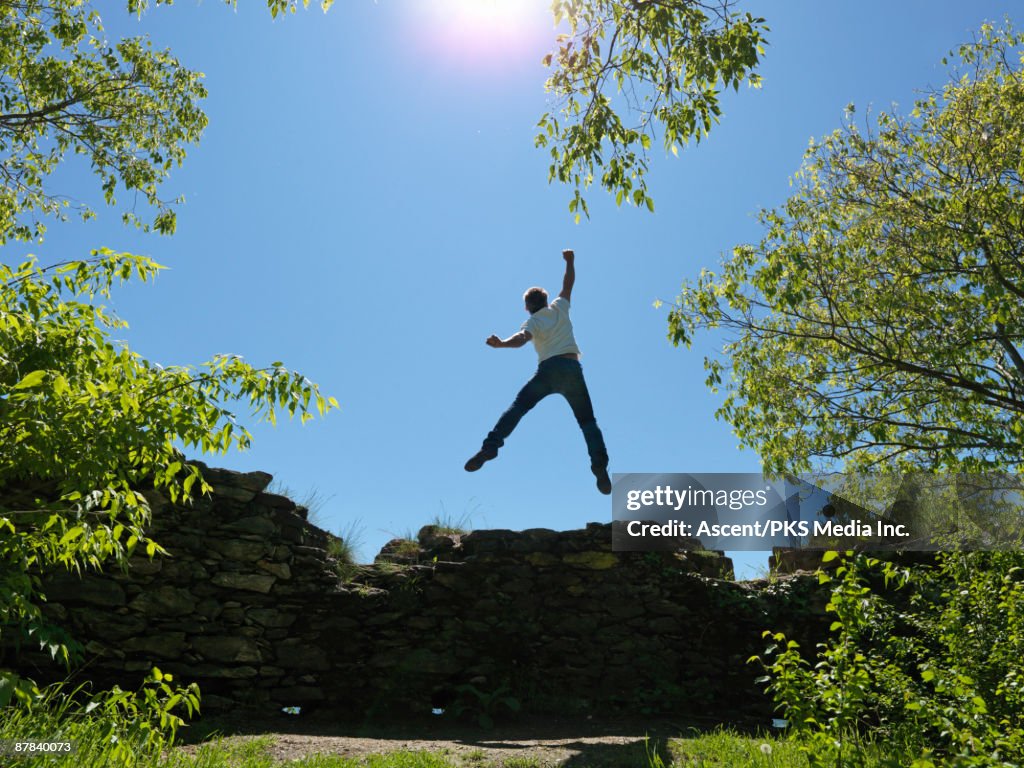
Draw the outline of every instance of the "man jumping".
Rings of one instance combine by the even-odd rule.
[[[562,254],[566,264],[562,288],[557,298],[549,306],[547,291],[538,287],[529,288],[524,295],[525,307],[530,316],[519,332],[504,340],[493,334],[485,342],[493,348],[518,348],[533,340],[539,359],[538,368],[484,440],[481,450],[466,462],[465,469],[471,472],[480,469],[485,462],[496,458],[498,451],[524,415],[546,396],[558,392],[566,398],[584,435],[598,489],[604,494],[611,494],[611,482],[607,471],[608,457],[601,432],[597,424],[579,360],[580,351],[575,341],[569,314],[571,293],[575,278],[573,250],[564,250]]]

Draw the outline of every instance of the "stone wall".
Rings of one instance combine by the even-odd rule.
[[[328,554],[330,535],[307,523],[304,510],[286,498],[264,492],[270,475],[204,469],[215,494],[186,508],[153,496],[153,536],[170,552],[167,557],[133,559],[128,573],[48,577],[46,612],[85,645],[81,677],[134,689],[152,664],[201,685],[204,713],[243,706],[274,712],[286,707],[327,708],[350,717],[417,715],[451,707],[499,716],[514,700],[526,710],[564,713],[602,711],[697,713],[729,720],[769,717],[771,706],[754,680],[762,671],[746,659],[764,650],[763,629],[783,630],[809,647],[823,635],[823,594],[813,578],[799,577],[739,584],[721,576],[732,572],[728,560],[710,552],[612,553],[610,525],[592,524],[578,531],[483,531],[451,536],[426,527],[415,544],[392,542],[373,566],[343,567]],[[43,657],[22,651],[19,671],[43,680],[54,673]]]

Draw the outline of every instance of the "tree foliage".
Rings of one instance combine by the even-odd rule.
[[[99,13],[88,0],[0,0],[0,177],[0,242],[38,238],[44,233],[46,220],[76,213],[87,218],[95,214],[92,205],[49,188],[49,175],[69,155],[83,155],[97,178],[107,205],[127,194],[132,203],[123,213],[125,220],[166,234],[175,231],[175,201],[160,197],[159,187],[207,125],[199,103],[206,95],[201,74],[184,67],[168,50],[155,50],[143,36],[108,42]],[[554,0],[552,7],[555,23],[566,20],[571,28],[544,62],[553,69],[546,86],[559,100],[559,109],[541,117],[536,143],[551,148],[550,178],[576,187],[569,209],[578,215],[588,209],[582,193],[600,172],[600,182],[617,200],[654,209],[645,180],[649,151],[659,125],[666,149],[676,153],[680,144],[700,140],[720,118],[719,90],[760,81],[753,71],[763,53],[765,20],[734,11],[733,0]],[[266,0],[272,16],[297,10],[300,0]],[[168,0],[127,0],[127,10],[139,14]],[[153,209],[152,217],[139,217],[134,210],[139,196]],[[321,0],[325,11],[333,0]]]
[[[206,95],[199,74],[182,67],[168,51],[155,51],[145,38],[127,38],[110,45],[104,38],[101,16],[81,0],[26,0],[0,3],[0,154],[0,170],[4,183],[0,196],[0,242],[38,238],[45,229],[42,216],[64,216],[71,201],[49,189],[49,176],[69,154],[84,155],[99,180],[106,203],[114,203],[119,181],[124,191],[140,195],[157,210],[151,222],[143,222],[128,210],[124,217],[166,233],[174,231],[174,210],[158,194],[159,184],[184,157],[186,144],[194,143],[207,122],[197,102]],[[75,204],[84,217],[93,215],[90,206]]]
[[[221,355],[199,366],[162,367],[111,341],[110,332],[125,325],[95,301],[109,296],[113,285],[132,278],[149,281],[161,267],[145,257],[99,250],[92,257],[43,268],[31,259],[13,268],[0,263],[0,640],[5,631],[27,636],[66,662],[70,653],[67,638],[44,620],[38,604],[40,573],[54,566],[77,570],[123,564],[135,550],[153,555],[161,549],[145,535],[150,511],[144,489],[155,489],[179,503],[209,489],[196,466],[186,462],[180,448],[216,453],[248,447],[252,436],[235,415],[235,402],[250,410],[250,416],[274,422],[280,410],[305,421],[338,406],[334,399],[323,396],[316,385],[279,363],[260,369],[233,355]]]
[[[553,0],[554,22],[568,21],[570,32],[559,37],[557,52],[545,56],[544,63],[553,69],[545,87],[560,100],[558,111],[545,114],[540,121],[536,144],[550,149],[549,179],[572,184],[576,191],[568,207],[577,215],[589,211],[581,191],[591,185],[600,171],[600,185],[613,195],[620,206],[623,201],[654,210],[645,179],[649,153],[659,125],[666,150],[676,154],[680,145],[700,141],[721,116],[720,91],[745,81],[757,87],[761,79],[754,71],[764,50],[766,27],[764,19],[734,10],[734,0]]]
[[[764,679],[779,711],[803,743],[810,765],[819,768],[836,765],[991,766],[1017,766],[1024,757],[1024,671],[1020,662],[1024,651],[1024,553],[1011,552],[941,552],[933,565],[903,568],[849,551],[831,576],[820,572],[819,581],[830,584],[831,594],[826,610],[834,617],[829,638],[814,651],[804,650],[780,633],[772,634]],[[881,762],[870,759],[872,751],[885,755]]]
[[[155,50],[145,37],[128,37],[112,43],[106,38],[101,16],[88,0],[0,0],[0,209],[0,242],[41,238],[47,218],[65,218],[71,209],[87,219],[94,215],[93,207],[51,190],[50,175],[70,155],[82,155],[99,181],[105,204],[114,204],[119,193],[129,195],[133,204],[122,213],[126,221],[167,234],[175,231],[174,201],[161,198],[159,188],[172,169],[183,161],[187,146],[196,142],[208,122],[198,103],[206,96],[201,74],[186,68],[167,50]],[[266,0],[272,15],[296,9],[297,0]],[[155,210],[151,219],[141,219],[134,211],[138,196]],[[151,4],[146,0],[128,0],[128,10],[140,14]],[[323,0],[325,11],[331,0]]]
[[[974,41],[959,48],[946,86],[919,99],[910,114],[882,113],[862,131],[853,121],[810,147],[793,196],[780,209],[761,212],[767,231],[760,244],[737,246],[718,274],[704,270],[695,285],[687,283],[669,317],[669,339],[689,345],[698,329],[721,329],[728,333],[722,356],[707,357],[708,385],[715,390],[727,377],[725,402],[717,414],[733,425],[743,444],[757,449],[768,471],[800,471],[816,462],[845,463],[848,468],[887,467],[964,470],[1019,468],[1024,460],[1024,362],[1019,348],[1024,337],[1024,155],[1024,37],[1006,27],[984,26]]]
[[[156,554],[161,548],[144,533],[149,519],[148,488],[181,503],[209,490],[196,466],[187,462],[181,449],[217,453],[246,448],[252,437],[235,413],[240,406],[250,417],[274,421],[280,410],[305,421],[338,406],[311,382],[277,362],[259,368],[234,355],[222,355],[200,365],[164,367],[140,357],[110,335],[126,325],[102,306],[115,286],[130,279],[150,281],[162,267],[146,257],[100,249],[43,267],[32,257],[9,258],[14,241],[42,238],[46,218],[64,217],[69,202],[51,189],[52,175],[71,154],[85,155],[99,180],[106,204],[114,205],[117,188],[141,195],[155,213],[148,223],[127,212],[125,219],[166,234],[174,230],[173,207],[159,196],[159,188],[207,123],[198,103],[205,94],[200,75],[181,66],[167,51],[157,52],[141,37],[106,43],[100,15],[84,0],[0,0],[0,175],[0,242],[8,248],[0,262],[0,642],[27,638],[67,662],[70,639],[42,618],[39,574],[56,567],[77,570],[124,564],[134,551]],[[32,688],[0,669],[0,707],[12,696],[30,697]],[[267,0],[272,14],[296,8],[295,0]],[[143,12],[145,0],[128,0],[128,11]],[[78,209],[87,219],[93,212],[84,205]]]

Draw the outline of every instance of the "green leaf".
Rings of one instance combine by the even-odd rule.
[[[43,380],[47,373],[45,370],[35,370],[25,376],[16,384],[11,388],[15,390],[37,387]]]

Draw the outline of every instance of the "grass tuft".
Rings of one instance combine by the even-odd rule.
[[[448,535],[459,535],[468,533],[473,530],[473,515],[479,508],[479,503],[463,511],[461,515],[457,516],[447,510],[442,501],[441,510],[427,525],[434,526],[439,534]]]
[[[360,568],[360,551],[362,547],[365,533],[365,528],[360,520],[356,519],[343,526],[328,542],[327,549],[328,555],[336,561],[336,572],[345,581],[350,581],[355,577]]]
[[[322,527],[323,520],[322,516],[324,507],[333,499],[335,495],[326,496],[317,488],[311,488],[301,495],[296,493],[288,486],[275,479],[267,487],[266,492],[272,494],[288,498],[298,506],[307,509],[307,522],[318,527]]]

